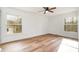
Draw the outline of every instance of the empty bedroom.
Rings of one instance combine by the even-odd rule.
[[[77,7],[0,7],[0,52],[78,52],[78,42],[79,34],[78,36],[79,30],[79,25],[78,27],[79,21],[78,22],[79,16],[79,8]]]

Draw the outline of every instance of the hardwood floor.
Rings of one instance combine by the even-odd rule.
[[[32,38],[22,40],[18,40],[16,41],[10,42],[3,44],[0,45],[1,49],[2,47],[2,52],[56,52],[58,50],[60,43],[61,45],[62,37],[50,34],[46,34],[46,35],[37,36]]]

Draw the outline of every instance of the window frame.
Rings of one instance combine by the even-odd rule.
[[[8,18],[6,22],[7,29],[6,30],[8,29],[8,26],[13,26],[16,27],[16,28],[14,28],[13,30],[16,30],[16,28],[20,27],[21,29],[20,29],[20,32],[17,32],[17,31],[15,32],[12,31],[12,33],[8,33],[8,31],[7,31],[7,34],[18,34],[18,33],[22,33],[22,16],[20,20],[21,22],[20,24],[7,24],[8,21]],[[7,15],[15,16],[17,19],[18,15],[13,15],[13,14],[6,14],[6,18],[7,18]],[[20,17],[20,16],[19,16]],[[17,22],[16,23],[17,23]],[[19,31],[19,30],[18,31]]]
[[[68,17],[64,18],[64,31],[67,32],[78,32],[77,27],[78,29],[78,23],[77,16],[72,16],[71,19],[72,17],[71,21],[73,21],[73,17],[76,17],[76,23],[75,24],[71,23],[71,24],[66,23],[66,22],[68,19]],[[69,25],[71,27],[73,28],[71,29],[70,27],[70,30],[68,30],[66,26],[68,26]],[[76,29],[74,31],[73,26],[76,26]]]

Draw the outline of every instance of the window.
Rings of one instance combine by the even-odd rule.
[[[22,20],[20,16],[8,15],[7,16],[7,33],[11,34],[16,33],[21,33],[22,31],[22,21],[20,20]]]
[[[77,17],[67,17],[69,18],[65,18],[64,21],[64,31],[71,32],[77,32]]]

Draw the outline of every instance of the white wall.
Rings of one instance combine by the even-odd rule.
[[[48,32],[54,34],[56,34],[68,37],[74,38],[78,38],[78,33],[76,32],[65,32],[64,29],[64,17],[75,16],[77,16],[77,11],[72,11],[74,12],[70,12],[63,14],[53,16],[49,16],[48,19],[50,20],[49,23],[48,28],[49,26]]]
[[[69,13],[62,14],[53,16],[49,16],[49,17],[37,14],[26,12],[19,10],[11,8],[1,8],[1,21],[2,19],[1,24],[1,43],[12,41],[21,39],[26,38],[27,38],[39,35],[49,33],[61,35],[69,37],[75,38],[79,37],[79,36],[76,35],[79,33],[78,31],[78,33],[74,32],[69,32],[71,33],[67,32],[64,32],[64,17],[77,15],[77,12],[74,11]],[[22,29],[22,33],[12,34],[7,34],[6,27],[6,20],[7,22],[6,17],[7,14],[18,15],[22,17],[22,26],[23,24]]]
[[[7,8],[1,8],[1,21],[2,19],[1,26],[1,41],[2,43],[16,40],[30,37],[39,35],[44,34],[48,33],[45,31],[47,30],[45,30],[47,25],[46,25],[48,20],[45,16],[41,16],[36,14],[25,12],[15,9]],[[7,34],[6,27],[6,20],[7,22],[6,17],[7,14],[18,15],[22,17],[22,26],[23,24],[22,29],[22,33],[12,34]]]

